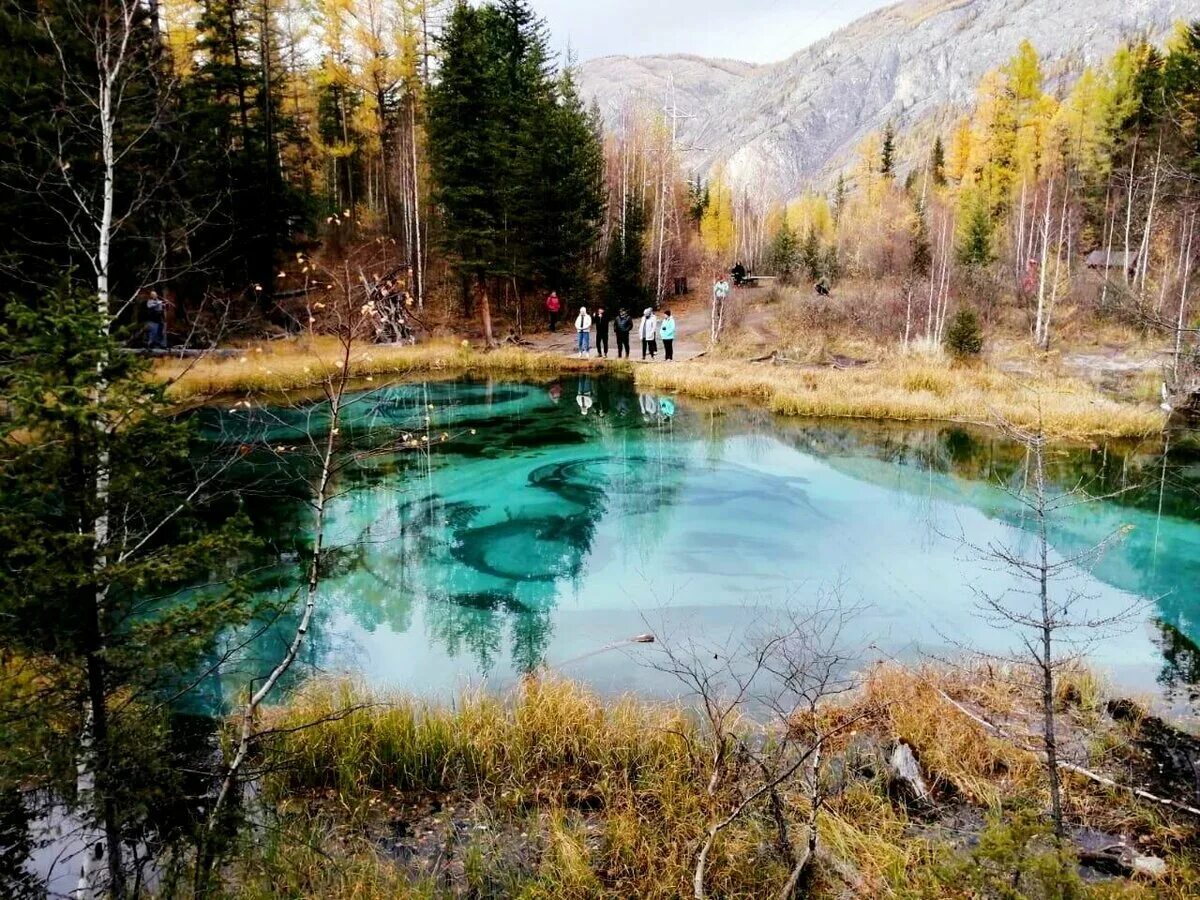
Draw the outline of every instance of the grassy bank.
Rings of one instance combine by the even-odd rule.
[[[753,399],[779,414],[905,420],[949,420],[989,423],[1000,417],[1018,426],[1035,426],[1040,418],[1049,432],[1066,437],[1137,437],[1162,431],[1164,415],[1153,406],[1116,402],[1084,382],[1051,374],[1018,377],[987,367],[953,366],[940,360],[915,357],[891,359],[856,368],[793,368],[733,362],[697,362],[689,365],[644,367],[637,370],[637,383],[656,390],[677,391],[706,399],[735,398]]]
[[[885,359],[872,365],[843,369],[828,367],[793,368],[760,363],[697,360],[675,364],[642,365],[509,348],[483,353],[466,346],[446,343],[407,347],[365,345],[353,351],[349,367],[356,377],[450,377],[466,375],[517,378],[547,377],[579,371],[631,373],[640,387],[706,398],[755,401],[783,415],[992,422],[998,415],[1019,426],[1034,426],[1041,417],[1048,431],[1064,437],[1141,436],[1161,431],[1165,416],[1150,404],[1120,403],[1084,382],[1048,373],[1018,377],[987,367],[954,366],[942,360],[916,357]],[[181,400],[235,393],[271,393],[305,388],[320,383],[341,365],[340,347],[331,339],[319,338],[254,345],[236,355],[160,362],[155,372],[171,382],[171,395]]]
[[[246,346],[238,354],[186,359],[164,359],[155,366],[156,375],[170,382],[169,395],[180,400],[201,399],[225,394],[270,393],[301,389],[320,384],[337,371],[342,362],[342,349],[334,338],[318,337],[260,343]],[[609,371],[629,373],[629,366],[615,361],[604,362],[510,347],[482,353],[462,344],[440,342],[408,347],[364,344],[351,350],[350,371],[356,378],[393,377],[452,377],[466,375],[491,375],[515,378],[546,377],[574,371],[593,371],[600,366]]]
[[[695,856],[709,822],[754,783],[754,766],[741,759],[733,779],[713,795],[708,791],[714,745],[686,709],[628,699],[606,703],[570,681],[533,679],[508,698],[472,694],[452,706],[430,706],[402,697],[370,697],[348,684],[314,683],[269,722],[282,730],[266,748],[265,800],[280,816],[268,839],[247,847],[226,872],[231,893],[238,896],[396,897],[403,896],[544,897],[690,897]],[[1037,756],[989,733],[946,701],[947,695],[986,716],[1018,723],[1034,699],[1000,673],[969,675],[879,667],[870,672],[860,693],[826,710],[829,717],[862,718],[826,746],[821,775],[825,799],[818,818],[819,849],[811,897],[1188,897],[1200,890],[1197,825],[1082,779],[1066,782],[1067,815],[1073,824],[1115,834],[1166,861],[1166,874],[1153,881],[1120,876],[1078,882],[1070,865],[1060,890],[1044,890],[1050,844],[1038,822],[1048,800]],[[775,897],[790,872],[771,805],[764,798],[730,826],[715,845],[705,885],[713,897]],[[1090,765],[1129,775],[1140,725],[1108,720],[1094,679],[1083,676],[1065,681],[1061,697],[1066,749]],[[899,800],[886,760],[899,739],[910,745],[933,791],[933,803],[917,807]],[[794,825],[788,841],[803,843],[809,794],[789,783],[779,797],[784,817]]]

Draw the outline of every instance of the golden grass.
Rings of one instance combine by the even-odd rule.
[[[642,365],[510,348],[481,353],[466,344],[435,343],[413,347],[365,345],[354,349],[349,364],[355,379],[476,376],[543,378],[580,371],[632,374],[639,387],[705,398],[755,401],[782,415],[991,423],[999,416],[1017,426],[1035,427],[1040,417],[1049,433],[1064,437],[1137,437],[1161,432],[1165,416],[1152,404],[1119,403],[1082,381],[1045,372],[1028,376],[1011,375],[986,366],[957,366],[933,357],[890,357],[872,365],[843,369],[828,367],[794,368],[744,362],[695,360],[668,365]],[[169,395],[180,401],[237,393],[270,394],[321,385],[341,364],[340,348],[335,339],[315,337],[249,346],[239,355],[159,362],[155,374],[170,381]]]
[[[320,385],[340,370],[343,349],[335,338],[319,336],[248,345],[239,355],[209,356],[196,359],[170,359],[157,362],[154,373],[170,384],[168,394],[176,400],[199,399],[237,393],[275,393]],[[544,377],[566,372],[598,369],[628,373],[629,365],[615,361],[599,361],[505,347],[491,352],[479,352],[466,343],[437,342],[410,347],[364,344],[353,348],[350,358],[350,372],[357,380],[384,377],[452,377],[464,375],[499,375],[519,378]]]
[[[737,398],[755,401],[782,415],[907,420],[949,420],[989,424],[1000,418],[1020,427],[1035,427],[1040,419],[1048,433],[1064,437],[1135,437],[1161,432],[1165,421],[1162,413],[1152,406],[1118,403],[1082,381],[1049,374],[1019,377],[985,367],[955,366],[940,360],[912,357],[885,360],[876,364],[853,368],[786,368],[764,364],[693,361],[682,365],[639,367],[635,372],[639,386],[664,391],[675,391],[707,399]]]
[[[415,877],[379,851],[371,836],[420,796],[459,797],[485,811],[489,824],[532,834],[533,854],[517,872],[490,829],[446,857],[461,856],[466,891],[473,896],[671,898],[690,893],[691,868],[707,821],[747,788],[732,786],[714,800],[706,794],[712,748],[685,709],[628,698],[606,701],[571,682],[547,676],[529,679],[508,697],[471,693],[452,705],[432,705],[402,696],[371,696],[349,683],[314,681],[264,723],[281,729],[267,746],[262,798],[282,812],[276,840],[249,844],[226,871],[231,895],[262,898],[281,888],[289,895],[358,898],[446,895],[445,885]],[[811,895],[961,897],[963,885],[947,875],[970,865],[959,828],[929,831],[890,798],[882,761],[897,738],[909,742],[939,794],[1004,819],[1013,810],[1045,809],[1044,778],[1036,755],[998,740],[944,702],[939,689],[995,718],[1019,711],[1031,698],[1004,673],[967,673],[886,665],[867,672],[862,691],[829,710],[831,715],[867,714],[858,727],[827,747],[827,800],[817,823],[823,857]],[[1168,856],[1171,875],[1155,885],[1156,897],[1191,897],[1200,879],[1188,832],[1123,796],[1081,782],[1068,785],[1068,809],[1099,828],[1125,822],[1148,839],[1147,850]],[[733,824],[716,844],[707,882],[712,897],[773,897],[788,872],[775,849],[775,828],[763,803]],[[793,823],[807,818],[807,798],[791,785],[782,794]],[[1146,896],[1132,883],[1120,882],[1080,896]],[[1072,679],[1076,691],[1089,695],[1096,683],[1080,670]],[[798,823],[792,840],[804,840]]]

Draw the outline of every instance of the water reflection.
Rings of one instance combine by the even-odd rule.
[[[1023,448],[982,429],[845,422],[782,422],[759,410],[718,410],[642,391],[621,380],[582,377],[535,385],[445,382],[402,385],[361,395],[342,423],[345,459],[328,517],[330,554],[319,618],[306,654],[307,671],[352,671],[419,690],[443,689],[466,677],[489,675],[502,680],[641,631],[644,611],[674,602],[712,620],[736,621],[741,603],[843,580],[874,611],[861,622],[865,636],[900,646],[926,638],[932,624],[971,636],[968,584],[978,586],[987,574],[967,569],[937,524],[948,515],[981,537],[1027,526],[1002,486],[1020,487],[1028,472]],[[1155,598],[1160,625],[1109,653],[1103,663],[1139,671],[1152,661],[1164,686],[1195,684],[1197,626],[1193,586],[1200,575],[1197,453],[1185,448],[1105,443],[1059,449],[1049,462],[1054,481],[1119,495],[1059,517],[1051,536],[1057,552],[1070,555],[1128,524],[1133,532],[1092,574],[1103,603],[1124,605],[1132,594]],[[314,459],[305,442],[329,425],[323,403],[270,408],[198,411],[206,438],[245,448],[234,478],[271,553],[258,576],[260,594],[285,611],[297,580],[296,557],[311,541],[304,484]],[[246,665],[273,659],[294,624],[287,611],[254,641]],[[626,661],[592,662],[586,674],[619,687],[641,686]]]

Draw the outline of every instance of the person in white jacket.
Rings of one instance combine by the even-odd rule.
[[[579,313],[575,321],[575,325],[577,333],[577,347],[579,356],[583,357],[587,355],[590,348],[590,331],[592,324],[592,318],[588,313],[586,307],[580,307]]]
[[[648,352],[651,359],[655,358],[657,350],[658,321],[652,308],[645,308],[639,331],[642,344],[642,360],[646,359]]]

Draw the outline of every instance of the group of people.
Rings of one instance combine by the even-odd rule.
[[[598,357],[608,358],[610,346],[610,334],[615,334],[618,358],[631,358],[631,336],[636,325],[641,344],[641,356],[643,360],[657,358],[659,340],[661,340],[665,361],[673,361],[676,322],[670,310],[666,310],[661,320],[651,307],[645,308],[640,320],[637,324],[627,308],[622,308],[614,315],[603,307],[597,308],[593,316],[586,307],[581,306],[574,322],[577,339],[576,350],[580,358],[588,356],[591,349],[591,332],[595,330],[595,350]],[[550,293],[546,303],[551,332],[556,329],[563,305],[556,293]]]

